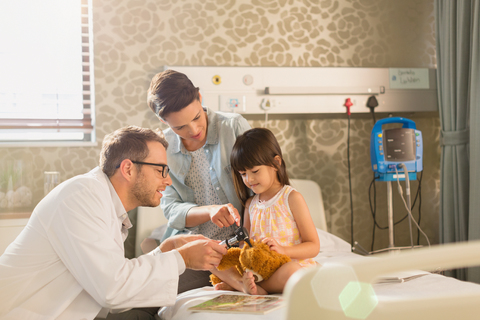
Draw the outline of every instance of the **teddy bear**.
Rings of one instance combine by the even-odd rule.
[[[221,271],[230,269],[235,266],[241,277],[246,270],[252,272],[256,282],[266,280],[281,266],[286,263],[292,261],[289,257],[271,250],[268,245],[259,241],[255,241],[249,240],[253,243],[251,248],[247,243],[241,248],[232,247],[228,249],[217,269]],[[216,276],[212,274],[210,276],[210,282],[215,285],[223,281]]]

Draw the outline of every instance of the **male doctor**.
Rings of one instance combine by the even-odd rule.
[[[130,126],[118,130],[105,137],[100,156],[100,166],[87,173],[68,180],[51,191],[35,208],[26,227],[0,258],[0,319],[24,320],[69,319],[94,319],[100,311],[171,305],[175,302],[179,276],[188,268],[196,270],[208,270],[218,265],[226,249],[214,241],[200,235],[171,237],[150,253],[131,260],[125,258],[123,243],[131,226],[127,212],[139,206],[158,206],[163,192],[171,183],[168,171],[166,149],[168,145],[161,131]]]

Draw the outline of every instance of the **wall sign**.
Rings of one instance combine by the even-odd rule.
[[[426,68],[389,68],[390,81],[389,79],[390,89],[429,89],[429,70]]]

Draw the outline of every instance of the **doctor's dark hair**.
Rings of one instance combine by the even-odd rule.
[[[157,74],[153,77],[148,91],[147,100],[148,105],[153,112],[157,115],[157,117],[163,120],[171,113],[179,111],[191,104],[195,100],[199,100],[199,88],[194,86],[190,79],[185,74],[169,69]]]
[[[150,141],[155,141],[160,142],[167,150],[168,144],[165,138],[163,132],[159,129],[154,130],[135,126],[127,126],[105,136],[100,154],[99,168],[109,177],[113,176],[116,170],[123,160],[128,159],[135,161],[143,161],[149,154],[149,150],[147,144]]]
[[[238,136],[232,150],[230,159],[235,190],[238,197],[244,206],[249,196],[249,189],[244,183],[239,171],[244,171],[252,168],[256,166],[264,165],[273,167],[277,169],[277,176],[278,180],[282,185],[286,185],[290,184],[285,163],[283,159],[282,152],[277,140],[274,135],[270,130],[263,128],[253,128]],[[280,166],[274,158],[278,155],[281,159]]]

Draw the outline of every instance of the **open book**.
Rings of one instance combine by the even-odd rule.
[[[200,304],[189,308],[190,311],[197,312],[208,312],[231,313],[241,313],[260,314],[264,314],[282,307],[283,305],[283,299],[279,296],[249,295],[223,294]]]
[[[393,276],[388,276],[380,277],[375,283],[379,284],[388,283],[403,283],[412,280],[416,279],[423,276],[429,275],[432,273],[422,271],[418,271],[417,273],[410,272],[406,272],[399,274],[401,275]]]

